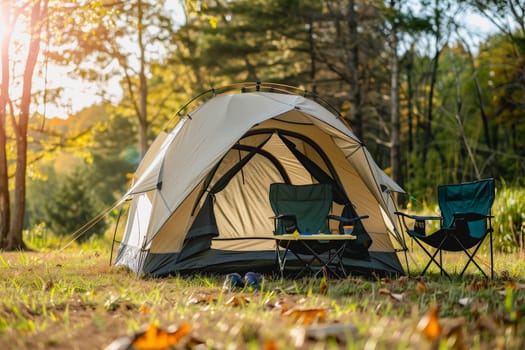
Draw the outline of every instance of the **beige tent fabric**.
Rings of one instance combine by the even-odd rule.
[[[330,159],[343,186],[359,215],[370,215],[363,223],[373,240],[372,251],[393,251],[391,236],[395,233],[397,226],[393,213],[393,203],[389,203],[389,193],[381,191],[380,184],[391,191],[403,191],[400,187],[384,174],[371,158],[368,152],[341,120],[318,104],[301,96],[270,93],[258,92],[241,94],[217,96],[202,105],[181,120],[171,132],[156,141],[139,168],[137,179],[127,195],[132,201],[125,236],[128,243],[141,248],[150,248],[153,253],[180,252],[186,234],[194,219],[191,212],[196,215],[205,197],[198,197],[205,178],[222,158],[221,163],[212,181],[212,185],[241,158],[247,155],[247,151],[231,150],[241,137],[251,130],[275,129],[293,132],[303,135],[320,145]],[[264,157],[257,155],[232,179],[226,188],[215,196],[215,213],[221,238],[231,238],[253,236],[271,236],[273,228],[272,212],[268,198],[269,184],[283,181],[275,167]],[[279,154],[279,160],[284,166],[293,184],[311,184],[313,179],[282,142],[274,133],[262,148],[266,151]],[[213,242],[213,247],[236,250],[273,246],[272,241],[247,240]],[[295,139],[298,148],[327,172],[326,166],[317,155],[310,151],[310,147]],[[264,135],[254,135],[243,139],[240,144],[257,146],[269,137]],[[153,191],[153,197],[149,196],[149,202],[145,200],[143,191]],[[334,206],[334,214],[339,215],[341,210],[340,206]]]
[[[151,245],[150,248],[152,253],[160,253],[177,252],[181,250],[186,234],[194,219],[191,214],[194,204],[197,199],[199,188],[197,187],[187,198],[164,224],[158,232],[150,235],[149,240]]]

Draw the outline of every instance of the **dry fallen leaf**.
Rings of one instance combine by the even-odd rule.
[[[43,285],[42,290],[44,291],[48,291],[52,289],[54,285],[54,282],[52,280],[49,280]]]
[[[504,270],[503,272],[502,270],[500,277],[502,278],[500,279],[506,280],[510,280],[511,278],[511,276],[508,270]]]
[[[393,299],[400,302],[401,301],[403,301],[404,297],[404,293],[392,293],[390,294]]]
[[[272,340],[266,340],[263,344],[263,350],[278,350],[279,348],[279,347],[276,341]]]
[[[292,309],[282,314],[292,319],[296,323],[307,326],[316,323],[322,323],[326,321],[326,309],[303,309],[305,310],[297,309]]]
[[[224,303],[226,304],[224,305],[236,307],[246,306],[250,301],[249,299],[243,296],[234,295]]]
[[[351,324],[332,324],[330,325],[320,325],[310,326],[305,329],[305,337],[312,340],[317,341],[325,341],[333,339],[334,340],[341,344],[345,342],[348,338],[349,335],[354,336],[358,334],[358,329],[355,325]]]
[[[492,336],[493,335],[497,335],[499,331],[499,328],[497,324],[493,319],[492,317],[486,315],[482,315],[477,319],[476,324],[476,329],[480,330],[484,330],[490,332]]]
[[[391,295],[391,291],[389,289],[385,288],[382,288],[378,290],[378,293],[381,294],[387,295]]]
[[[397,279],[397,283],[400,284],[407,284],[408,282],[408,276],[401,276]]]
[[[418,331],[424,334],[429,340],[433,340],[439,337],[442,332],[442,328],[439,322],[438,317],[438,309],[437,305],[432,305],[429,310],[427,314],[420,320],[417,326]]]
[[[465,350],[470,349],[465,338],[465,330],[467,323],[464,318],[458,318],[456,319],[449,319],[444,325],[442,329],[443,336],[447,339],[447,347],[453,349],[461,350]]]
[[[404,293],[394,293],[389,290],[390,289],[384,288],[382,288],[378,290],[379,294],[389,295],[392,298],[397,301],[402,301],[404,298]]]
[[[174,346],[185,336],[191,331],[190,325],[184,322],[177,330],[170,332],[160,329],[155,324],[150,324],[144,333],[133,340],[132,345],[136,350],[160,350],[167,349]]]
[[[475,298],[467,297],[463,297],[465,298],[460,298],[458,301],[459,304],[463,306],[466,306],[472,303],[474,299]]]
[[[419,293],[423,293],[427,291],[427,289],[426,285],[422,280],[418,280],[416,284],[416,289]]]
[[[193,295],[188,299],[187,304],[188,305],[205,304],[209,304],[216,301],[216,299],[210,295],[201,293],[202,294]]]
[[[139,309],[139,313],[143,315],[149,314],[151,312],[151,308],[146,305],[141,305]]]
[[[487,280],[485,279],[480,279],[482,280],[478,280],[471,283],[466,286],[466,290],[476,291],[479,290],[487,288],[488,284]]]
[[[275,301],[267,301],[265,304],[266,307],[270,309],[274,309],[279,310],[283,313],[287,311],[292,308],[291,307],[290,304],[283,300],[279,300]]]

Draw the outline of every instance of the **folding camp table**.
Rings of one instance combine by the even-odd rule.
[[[312,234],[308,235],[294,234],[282,234],[274,237],[276,241],[276,256],[279,266],[281,277],[283,277],[287,254],[289,250],[290,243],[298,241],[302,243],[306,250],[311,254],[312,258],[308,261],[304,259],[298,254],[292,251],[294,254],[305,267],[299,274],[305,269],[312,271],[316,277],[324,266],[331,273],[338,278],[346,277],[346,272],[342,260],[344,252],[348,242],[357,238],[355,235],[331,234]],[[338,241],[342,243],[335,248],[328,251],[328,254],[321,254],[315,251],[310,245],[313,241],[330,242]],[[321,269],[316,272],[313,269],[312,263],[317,259],[320,262]],[[341,267],[341,274],[339,272],[330,265],[335,265]],[[279,244],[285,242],[282,246]],[[284,251],[280,250],[284,247]]]

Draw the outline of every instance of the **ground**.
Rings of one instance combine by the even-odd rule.
[[[277,349],[304,348],[400,348],[428,349],[439,348],[520,349],[525,346],[525,327],[522,315],[525,309],[524,261],[519,255],[496,257],[498,276],[493,280],[484,279],[474,274],[449,280],[438,275],[422,278],[404,276],[396,279],[351,277],[341,280],[308,279],[282,280],[266,275],[260,291],[223,289],[224,276],[202,276],[149,279],[139,278],[124,269],[109,266],[109,253],[90,250],[72,250],[65,252],[48,252],[0,253],[0,349],[152,349],[163,348],[164,341],[176,348],[254,348]],[[134,340],[135,347],[127,347]]]

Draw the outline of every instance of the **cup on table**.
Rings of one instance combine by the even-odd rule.
[[[347,235],[351,235],[353,233],[354,227],[353,225],[345,225],[343,226],[344,234]]]

